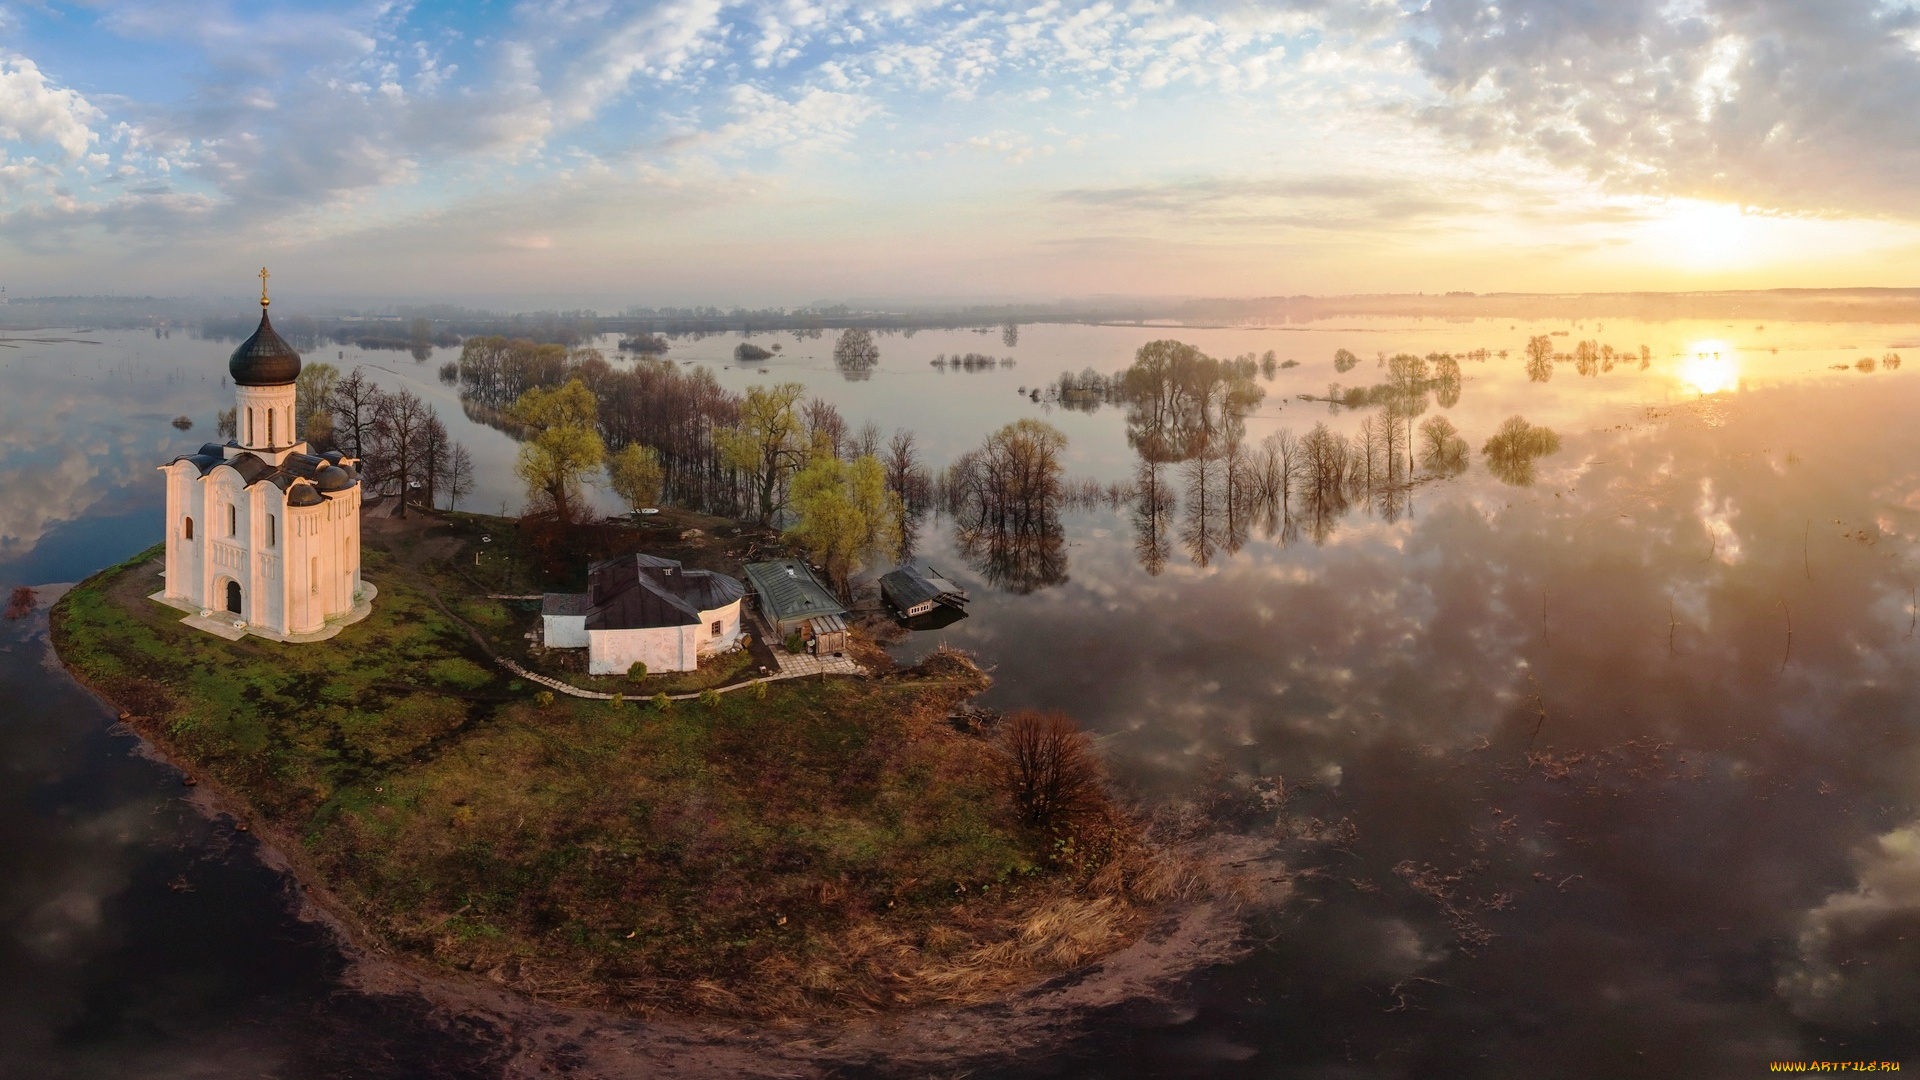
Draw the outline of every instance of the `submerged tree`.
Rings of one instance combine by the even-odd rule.
[[[836,340],[833,352],[835,364],[847,378],[866,378],[879,361],[880,352],[871,332],[864,328],[854,327],[843,331]]]
[[[1557,452],[1560,448],[1559,435],[1544,426],[1533,426],[1518,415],[1509,418],[1483,446],[1482,453],[1490,472],[1505,483],[1515,486],[1528,486],[1534,481],[1534,464],[1537,459]]]
[[[1360,363],[1360,357],[1348,350],[1343,348],[1336,351],[1334,358],[1334,364],[1337,372],[1344,374],[1350,371]]]
[[[1545,382],[1550,380],[1553,369],[1553,345],[1550,335],[1537,335],[1529,338],[1526,348],[1527,359],[1525,367],[1530,381]]]
[[[1021,419],[1000,429],[948,467],[942,478],[943,496],[955,523],[956,546],[990,580],[1017,592],[1030,592],[1065,580],[1065,538],[1059,519],[1062,467],[1059,457],[1067,442],[1063,432],[1035,419]]]
[[[1134,363],[1117,378],[1118,393],[1128,404],[1128,441],[1145,459],[1163,462],[1181,462],[1202,453],[1219,452],[1241,436],[1244,415],[1264,398],[1265,390],[1257,384],[1258,362],[1248,357],[1245,362],[1215,360],[1191,345],[1171,339],[1146,343],[1137,351]]]
[[[1441,476],[1456,476],[1468,466],[1469,445],[1445,416],[1434,416],[1420,426],[1422,461],[1429,472]]]
[[[1165,475],[1166,466],[1142,459],[1137,465],[1132,490],[1131,512],[1135,535],[1134,549],[1143,569],[1155,577],[1162,572],[1171,553],[1168,535],[1177,505],[1174,493]]]

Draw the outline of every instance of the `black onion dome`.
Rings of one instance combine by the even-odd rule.
[[[297,483],[290,486],[286,498],[287,504],[291,506],[311,506],[320,505],[325,499],[311,484]]]
[[[232,353],[229,364],[230,376],[238,386],[269,386],[290,384],[296,381],[301,367],[301,357],[272,327],[263,308],[261,322],[255,332]]]

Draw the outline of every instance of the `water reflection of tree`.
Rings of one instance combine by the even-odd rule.
[[[1164,465],[1142,459],[1136,467],[1132,489],[1131,515],[1135,533],[1135,551],[1143,568],[1151,575],[1158,575],[1164,568],[1171,551],[1171,546],[1168,535],[1177,505],[1176,498],[1166,477]]]
[[[1560,448],[1560,437],[1548,427],[1531,425],[1519,415],[1509,418],[1483,446],[1482,453],[1490,472],[1503,482],[1513,486],[1530,486],[1535,480],[1535,463],[1538,458],[1557,452]]]
[[[1137,351],[1134,363],[1119,376],[1119,392],[1128,406],[1128,443],[1146,460],[1167,463],[1184,461],[1238,441],[1244,432],[1244,414],[1263,399],[1265,391],[1254,382],[1259,366],[1254,360],[1220,361],[1183,342],[1166,340],[1147,343]]]
[[[1059,515],[1062,491],[1060,455],[1066,444],[1066,435],[1046,423],[1025,418],[1000,429],[949,466],[942,478],[942,493],[955,525],[955,545],[965,559],[992,584],[1017,593],[1028,593],[1066,581],[1065,538]]]

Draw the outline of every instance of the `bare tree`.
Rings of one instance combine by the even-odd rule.
[[[449,455],[446,473],[446,490],[449,496],[448,510],[456,509],[458,499],[472,492],[475,481],[474,465],[469,451],[464,445],[455,442]]]
[[[848,428],[844,418],[832,403],[820,398],[809,398],[801,410],[801,420],[805,430],[805,438],[809,452],[821,451],[836,457],[844,456],[848,443]]]
[[[882,451],[882,436],[879,426],[870,420],[863,424],[850,441],[847,458],[851,461],[866,457],[880,458]]]
[[[377,405],[383,392],[357,367],[334,386],[330,402],[335,421],[334,428],[336,439],[347,457],[365,460],[373,431]]]
[[[1102,774],[1089,737],[1064,713],[1023,710],[1008,717],[1002,729],[1002,747],[1007,766],[1007,783],[1026,823],[1037,828],[1057,823],[1090,804],[1098,792]]]
[[[378,393],[372,410],[371,441],[374,452],[373,457],[381,463],[380,475],[385,479],[395,481],[399,494],[399,516],[405,517],[410,484],[418,478],[426,454],[424,446],[427,434],[427,422],[434,416],[432,408],[411,391],[403,390],[393,393]]]
[[[444,478],[451,452],[451,442],[446,427],[438,418],[437,413],[429,407],[420,441],[421,454],[418,475],[423,488],[424,503],[429,509],[435,505],[437,491]]]

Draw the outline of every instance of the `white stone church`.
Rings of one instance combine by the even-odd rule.
[[[314,455],[299,437],[295,382],[301,367],[300,355],[270,326],[264,286],[261,321],[255,332],[230,355],[229,372],[236,389],[235,437],[224,443],[211,443],[160,468],[166,478],[167,523],[164,589],[152,598],[189,613],[184,622],[234,640],[247,633],[282,641],[320,640],[370,613],[374,589],[360,578],[361,486],[355,462],[336,452]]]

